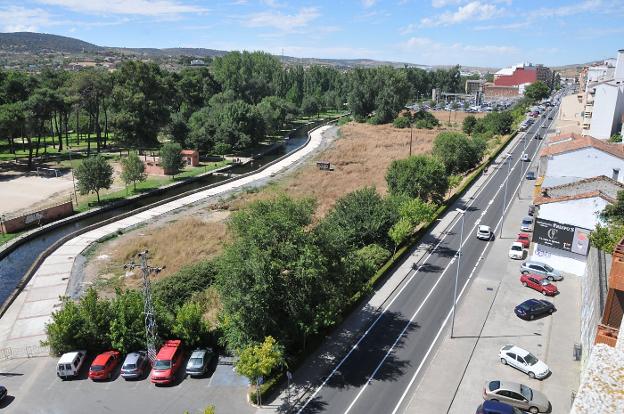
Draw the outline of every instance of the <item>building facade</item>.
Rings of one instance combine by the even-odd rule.
[[[495,73],[494,78],[494,84],[497,86],[520,86],[520,85],[533,83],[537,81],[542,81],[552,88],[553,80],[553,73],[549,68],[542,65],[535,65],[528,63],[524,63],[508,68],[504,68]]]

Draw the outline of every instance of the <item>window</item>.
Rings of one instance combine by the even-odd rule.
[[[538,359],[536,357],[529,353],[529,354],[525,356],[526,362],[530,365],[535,365],[538,361]]]
[[[507,354],[510,358],[514,359],[516,358],[516,354],[512,353],[507,353]]]
[[[522,401],[524,400],[524,397],[521,395],[517,393],[509,391],[509,397],[515,400]]]
[[[525,360],[520,356],[517,356],[516,358],[519,363],[524,364],[525,364]]]

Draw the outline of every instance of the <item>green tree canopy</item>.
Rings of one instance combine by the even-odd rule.
[[[147,176],[145,172],[145,166],[144,164],[136,153],[131,153],[126,157],[121,159],[121,163],[122,169],[121,178],[127,186],[131,182],[135,191],[136,189],[136,183],[141,182],[146,180]]]
[[[462,173],[467,171],[477,165],[483,157],[486,146],[485,141],[479,138],[470,138],[463,134],[458,132],[442,132],[434,139],[433,154],[441,160],[444,164],[448,174]]]
[[[108,163],[104,157],[100,155],[84,159],[82,163],[76,168],[75,173],[79,192],[84,195],[92,192],[96,193],[98,204],[100,201],[99,193],[101,189],[106,189],[110,188],[113,182],[113,167]]]
[[[536,81],[529,85],[525,89],[524,96],[533,101],[536,102],[548,97],[550,94],[550,88],[544,82],[540,81]]]
[[[257,385],[259,377],[266,377],[275,369],[285,364],[283,347],[271,336],[267,336],[262,343],[249,345],[241,350],[239,354],[239,358],[235,366],[237,372],[249,379],[252,384]]]
[[[432,156],[424,155],[417,155],[405,159],[393,161],[387,171],[386,178],[390,192],[394,195],[405,195],[414,198],[419,198],[424,201],[431,201],[438,203],[442,201],[448,188],[448,178],[444,164]]]
[[[477,120],[475,116],[473,115],[469,115],[465,117],[463,122],[462,127],[463,132],[469,135],[471,135],[475,128],[477,124]]]
[[[182,149],[179,143],[172,143],[170,142],[163,145],[160,151],[160,164],[163,168],[166,174],[174,176],[181,171],[184,167],[184,163],[182,159],[181,152]]]

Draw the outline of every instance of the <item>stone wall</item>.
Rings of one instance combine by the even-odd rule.
[[[0,224],[0,231],[3,233],[14,233],[30,227],[35,227],[69,216],[74,213],[72,201],[68,201],[68,202],[44,209],[6,220],[3,220]]]
[[[585,276],[582,280],[581,305],[581,338],[584,364],[591,353],[594,343],[597,327],[601,320],[606,299],[607,289],[607,280],[611,267],[612,260],[611,255],[605,253],[592,246],[587,257],[586,272]]]

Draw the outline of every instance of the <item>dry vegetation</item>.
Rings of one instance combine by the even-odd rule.
[[[138,286],[140,279],[137,275],[125,278],[118,278],[123,272],[122,265],[130,260],[135,252],[146,249],[150,250],[151,262],[155,265],[166,265],[166,269],[158,277],[163,277],[173,273],[185,264],[218,255],[228,239],[226,222],[229,212],[221,209],[233,211],[243,207],[251,201],[270,198],[282,192],[294,197],[314,197],[317,201],[316,219],[324,216],[331,208],[337,199],[350,192],[365,186],[374,186],[382,193],[386,193],[385,175],[387,168],[393,160],[407,157],[409,153],[410,129],[398,129],[390,125],[372,125],[352,122],[341,127],[340,138],[333,142],[331,146],[292,175],[255,193],[244,193],[226,202],[196,210],[178,213],[177,221],[163,221],[132,231],[98,247],[92,255],[95,259],[90,261],[86,273],[88,279],[112,280],[99,286],[106,291],[111,291],[116,285]],[[443,127],[433,130],[413,129],[412,155],[431,151],[434,139],[441,131],[460,128],[465,113],[453,112],[453,117],[457,116],[457,123],[450,128],[445,122]],[[334,171],[320,171],[315,163],[318,159],[331,162]],[[448,116],[448,112],[433,113],[440,119]]]

